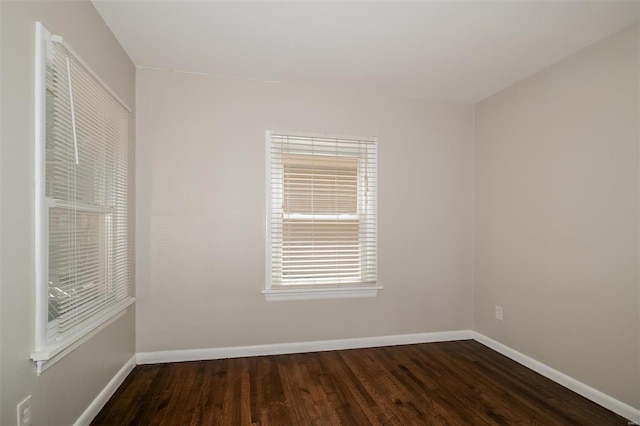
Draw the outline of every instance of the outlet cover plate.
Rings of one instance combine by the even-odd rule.
[[[496,305],[495,308],[495,319],[501,321],[503,321],[503,308],[500,306]]]
[[[31,395],[29,395],[17,405],[17,426],[31,426],[32,424],[31,399]]]

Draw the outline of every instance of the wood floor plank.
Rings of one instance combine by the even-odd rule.
[[[325,369],[329,372],[332,384],[340,393],[342,397],[340,403],[342,407],[347,407],[353,415],[356,422],[350,424],[361,424],[382,425],[385,418],[383,413],[368,393],[360,392],[362,386],[359,379],[348,368],[343,359],[344,351],[342,352],[327,352],[323,353]]]
[[[474,341],[449,342],[327,352],[137,366],[94,420],[92,425],[193,425],[402,425],[586,425],[603,426],[628,425],[626,420],[523,366]]]

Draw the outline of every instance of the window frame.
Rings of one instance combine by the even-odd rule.
[[[49,320],[49,216],[51,208],[68,208],[64,203],[47,197],[46,193],[47,95],[47,54],[53,41],[62,44],[72,57],[86,69],[115,100],[123,106],[127,113],[130,126],[131,108],[116,95],[109,87],[62,38],[49,32],[40,22],[36,22],[35,71],[35,169],[35,230],[34,234],[35,258],[35,347],[30,359],[36,362],[36,371],[38,375],[93,336],[125,314],[127,307],[135,303],[135,298],[131,296],[131,280],[129,276],[128,293],[124,299],[100,309],[98,313],[87,318],[81,327],[76,328],[60,341],[47,338]],[[126,240],[130,241],[130,232],[127,227]],[[87,210],[79,206],[78,211],[92,212]]]
[[[377,178],[378,174],[377,155],[377,137],[359,137],[301,132],[266,130],[265,135],[265,151],[266,189],[265,218],[266,222],[265,253],[265,287],[262,291],[267,301],[274,301],[347,298],[375,297],[383,287],[379,283],[377,275],[374,283],[363,284],[360,282],[309,286],[304,284],[295,285],[287,284],[277,286],[273,284],[272,259],[273,250],[272,241],[272,207],[274,185],[272,181],[272,135],[307,138],[332,139],[350,141],[358,140],[372,143],[375,150],[373,165],[376,178],[372,182],[364,183],[361,166],[362,155],[354,156],[358,160],[357,181],[358,195],[363,191],[372,191],[374,230],[375,234],[374,241],[377,241]],[[356,215],[360,221],[363,214],[359,206]],[[377,243],[374,249],[376,253],[375,267],[377,270]],[[362,246],[363,240],[358,243]]]

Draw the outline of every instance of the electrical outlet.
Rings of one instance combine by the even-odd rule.
[[[500,306],[496,305],[495,308],[495,319],[501,321],[503,321],[503,308]]]
[[[17,426],[28,426],[32,425],[31,399],[31,396],[29,395],[22,401],[17,405]]]

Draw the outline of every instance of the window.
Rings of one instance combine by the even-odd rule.
[[[376,223],[377,147],[375,138],[352,138],[267,131],[267,284],[264,292],[268,301],[290,299],[375,296],[380,288],[377,284],[377,227]]]
[[[129,293],[129,260],[127,210],[127,159],[129,124],[129,110],[84,63],[59,36],[51,35],[39,24],[37,28],[36,93],[36,280],[37,292],[36,315],[36,352],[31,356],[38,364],[39,373],[50,360],[62,356],[94,331],[116,317],[133,301]]]

